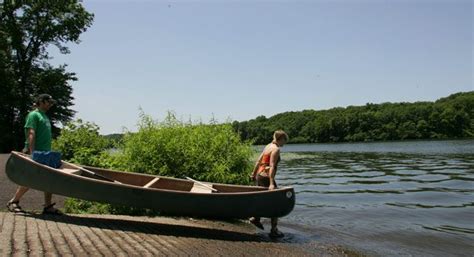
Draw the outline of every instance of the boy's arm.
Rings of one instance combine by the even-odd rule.
[[[257,160],[257,162],[255,164],[254,168],[252,172],[251,178],[254,180],[255,180],[257,174],[258,168],[262,158],[263,158],[263,150],[262,152]]]
[[[277,165],[277,161],[279,157],[280,153],[280,149],[277,149],[271,153],[270,160],[270,165],[269,176],[270,184],[269,189],[274,189],[275,187],[275,179],[274,181],[275,175],[275,169]]]

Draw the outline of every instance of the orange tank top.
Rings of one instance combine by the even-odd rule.
[[[266,170],[270,165],[270,155],[272,154],[264,154],[262,157],[262,159],[260,163],[259,164],[258,173],[259,173]]]

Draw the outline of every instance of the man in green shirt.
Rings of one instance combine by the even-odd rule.
[[[51,129],[51,124],[49,119],[46,115],[46,112],[53,106],[56,101],[48,94],[42,94],[37,97],[35,104],[37,108],[27,115],[25,126],[25,147],[23,151],[24,153],[31,154],[35,151],[50,151],[51,149],[52,136]],[[13,212],[23,212],[18,202],[21,198],[30,188],[19,186],[13,198],[7,204],[8,209]],[[52,193],[44,192],[45,200],[43,213],[52,214],[60,214],[59,210],[53,207],[55,203],[51,203]]]

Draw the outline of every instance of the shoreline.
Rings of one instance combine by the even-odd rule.
[[[329,142],[300,142],[292,143],[291,140],[285,145],[327,145],[348,144],[360,144],[381,143],[400,143],[421,142],[433,142],[460,141],[465,141],[474,140],[474,137],[470,137],[466,138],[457,138],[435,139],[409,139],[401,140],[403,139],[397,140],[382,140],[360,141],[351,141]],[[254,146],[266,146],[264,145],[258,144],[256,145],[251,145]]]
[[[266,219],[262,220],[266,227],[266,231],[257,230],[250,224],[243,221],[232,222],[181,217],[154,217],[114,215],[68,214],[60,216],[39,215],[43,201],[43,195],[40,191],[32,190],[26,193],[21,202],[22,207],[28,212],[24,215],[7,212],[5,205],[15,192],[17,185],[9,181],[4,170],[9,154],[0,154],[0,218],[1,222],[0,233],[0,255],[21,254],[90,254],[102,252],[107,252],[106,248],[117,247],[113,254],[142,255],[157,254],[174,255],[191,254],[214,256],[221,254],[244,255],[250,254],[258,256],[349,256],[354,257],[367,256],[348,246],[338,244],[336,240],[319,240],[320,236],[313,237],[311,233],[306,233],[290,223],[282,222],[280,227],[286,236],[279,240],[271,240],[268,235],[270,225]],[[138,252],[132,252],[121,248],[122,244],[117,242],[113,243],[117,237],[127,241],[127,244],[140,245],[145,242],[149,247],[140,248]],[[57,208],[63,208],[65,197],[54,195],[53,199],[57,204]],[[55,246],[43,242],[45,238],[49,238]],[[160,249],[167,244],[171,247]],[[43,228],[53,228],[51,232]],[[101,234],[96,241],[92,239]]]
[[[87,224],[89,220],[106,219],[125,221],[130,220],[134,221],[151,220],[147,225],[160,224],[167,224],[177,228],[184,226],[193,227],[197,226],[203,228],[203,234],[173,234],[174,237],[191,237],[195,240],[207,240],[209,232],[225,244],[230,244],[227,248],[227,253],[245,254],[228,250],[251,238],[252,242],[269,248],[276,255],[290,255],[297,252],[301,255],[320,256],[395,256],[406,255],[429,256],[444,256],[448,255],[467,256],[474,249],[468,239],[473,237],[445,230],[451,228],[441,224],[450,224],[455,227],[466,228],[455,223],[440,223],[436,220],[425,227],[419,227],[426,223],[417,221],[424,215],[415,213],[407,213],[412,209],[399,209],[390,211],[383,208],[360,208],[350,209],[328,208],[318,208],[311,212],[304,212],[296,207],[290,215],[280,219],[279,226],[286,237],[277,241],[270,240],[267,234],[270,226],[268,218],[262,220],[267,231],[260,231],[244,221],[232,220],[228,221],[195,219],[191,218],[159,216],[155,217],[99,215],[77,215],[71,214],[61,222],[69,226],[76,223]],[[0,155],[0,188],[4,189],[10,186],[11,192],[2,194],[2,201],[6,202],[13,194],[16,185],[12,184],[6,177],[3,170],[7,155]],[[22,206],[26,209],[41,210],[31,205],[22,201]],[[42,203],[42,193],[36,192],[36,204]],[[238,233],[231,243],[226,236],[230,233]],[[290,247],[283,250],[274,248],[274,244]],[[116,224],[111,220],[112,224],[105,227],[97,227],[100,231]],[[45,218],[37,214],[33,217],[40,221]],[[447,218],[453,212],[440,213]],[[404,217],[415,219],[405,223]],[[9,215],[0,213],[0,220]],[[9,240],[9,234],[0,238]],[[89,225],[83,225],[80,229],[89,228]],[[24,226],[31,229],[27,222]],[[330,201],[337,201],[337,197]],[[0,209],[5,209],[5,204]],[[266,255],[262,252],[258,255]]]

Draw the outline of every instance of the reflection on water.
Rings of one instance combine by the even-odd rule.
[[[388,143],[384,146],[377,144],[373,152],[369,151],[371,144],[349,144],[351,151],[332,152],[320,148],[321,146],[302,145],[303,152],[295,145],[285,149],[277,176],[278,184],[282,186],[293,186],[297,194],[297,202],[294,212],[284,220],[315,227],[323,227],[358,235],[365,243],[397,249],[395,252],[383,252],[383,254],[397,254],[436,255],[453,254],[470,256],[473,250],[474,234],[474,150],[474,140],[463,141],[447,141],[429,142],[425,145],[421,142],[396,143],[395,148]],[[403,151],[377,151],[381,149],[405,149]],[[413,236],[420,240],[405,240]],[[358,148],[364,151],[354,151]]]

